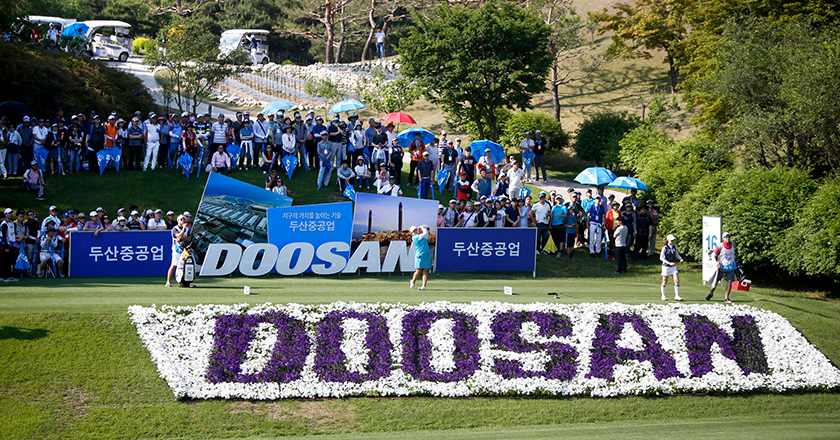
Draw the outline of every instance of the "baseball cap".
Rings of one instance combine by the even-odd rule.
[[[89,213],[89,217],[93,217],[98,215],[96,211],[92,211]]]
[[[234,115],[236,116],[239,117],[237,116],[242,116],[243,114],[242,112],[238,112]]]
[[[132,211],[131,212],[131,216],[139,215],[138,211],[134,210]]]
[[[673,234],[669,234],[667,237],[668,242],[669,241],[674,240],[676,240],[676,238]]]
[[[161,209],[157,209],[153,212],[156,213],[162,213],[162,210]]]
[[[351,113],[349,116],[349,118],[352,118],[357,117],[359,116],[355,113]]]
[[[417,226],[412,226],[409,228],[409,232],[412,234],[417,230]]]
[[[439,209],[444,209],[444,206],[441,204],[439,204]]]
[[[134,122],[138,122],[141,120],[137,117],[133,117],[131,121]]]
[[[14,211],[10,208],[6,208],[4,211],[4,214],[12,213]]]
[[[150,209],[147,209],[145,212],[146,215],[153,213],[154,211]]]
[[[24,116],[23,118],[23,122],[30,122],[30,120],[29,116]]]
[[[441,133],[441,135],[445,135],[448,133],[444,130],[442,130]]]
[[[54,205],[51,205],[48,210],[50,211],[55,210],[58,208]]]
[[[245,111],[241,113],[244,115],[250,115],[250,112],[249,111]],[[260,113],[258,114],[263,114],[261,113]]]
[[[172,211],[171,210],[167,211],[166,215],[169,216],[167,215],[172,215],[176,214]]]
[[[653,202],[653,200],[650,200],[650,199],[646,201],[646,204],[652,204]]]
[[[525,135],[530,135],[531,133],[531,131],[525,131]]]
[[[391,176],[390,175],[389,180],[395,180],[395,176]]]
[[[120,221],[126,221],[126,218],[123,216],[119,216],[117,219],[118,223]]]
[[[126,210],[126,209],[121,207],[121,209],[120,207],[117,211],[117,213],[121,212],[125,212]]]
[[[34,161],[31,161],[30,166],[33,165],[38,165],[38,162],[36,160],[32,160]]]
[[[540,134],[542,133],[541,130],[536,130],[535,132],[536,134]]]
[[[97,212],[102,211],[104,212],[104,209],[102,207],[98,207],[96,210]]]
[[[542,198],[546,197],[546,193],[543,191],[540,192],[538,197],[541,198]]]
[[[452,198],[454,199],[450,199],[449,201],[450,205],[451,203],[455,203],[457,202],[456,199]]]
[[[722,235],[722,237],[729,237],[730,235],[730,233],[728,232],[724,232]]]
[[[186,217],[191,217],[191,215],[189,211],[185,211],[182,215]]]
[[[554,190],[552,190],[548,193],[552,195],[556,195],[558,193]]]
[[[423,156],[429,156],[429,152],[428,151],[424,151],[423,154]]]
[[[220,118],[224,118],[225,115],[223,113],[219,113],[218,116]]]

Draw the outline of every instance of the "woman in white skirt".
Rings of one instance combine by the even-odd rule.
[[[676,265],[677,262],[681,263],[685,262],[676,249],[675,243],[676,237],[670,233],[667,237],[667,244],[661,249],[660,259],[662,262],[662,271],[661,298],[663,301],[667,300],[665,292],[668,277],[672,275],[674,280],[675,300],[680,301],[684,300],[679,296],[679,274]]]

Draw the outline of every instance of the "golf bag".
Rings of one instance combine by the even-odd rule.
[[[176,281],[179,285],[179,287],[193,287],[193,283],[195,279],[195,259],[191,252],[191,246],[182,244],[182,253],[176,269]]]

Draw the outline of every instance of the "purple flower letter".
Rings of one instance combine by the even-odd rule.
[[[322,380],[329,382],[360,382],[378,379],[390,375],[391,355],[392,345],[390,341],[386,317],[373,313],[361,313],[351,310],[330,313],[317,323],[317,332],[315,361],[313,369]],[[367,321],[368,329],[365,339],[365,346],[368,351],[368,363],[366,367],[367,373],[347,371],[347,356],[340,348],[344,337],[343,321],[350,318]]]
[[[444,382],[456,382],[470,377],[479,367],[479,350],[478,324],[477,319],[464,313],[452,311],[437,312],[425,310],[414,310],[406,315],[403,319],[403,356],[402,363],[403,369],[415,379]],[[456,368],[449,372],[438,372],[431,366],[432,352],[432,344],[428,337],[429,331],[433,323],[440,319],[452,319],[454,323],[453,330],[454,334],[455,350],[453,355]]]
[[[615,365],[631,360],[644,361],[650,361],[654,368],[654,375],[658,381],[673,377],[682,377],[676,367],[676,363],[673,357],[659,345],[657,336],[641,316],[633,314],[617,314],[602,315],[599,319],[599,324],[595,332],[591,354],[590,371],[586,376],[612,380]],[[645,348],[640,350],[618,347],[617,343],[624,326],[629,321],[634,329],[641,337]]]
[[[206,377],[211,383],[236,382],[246,383],[269,382],[289,383],[299,378],[309,351],[310,340],[301,321],[293,318],[282,312],[270,312],[260,316],[239,314],[226,315],[218,317],[215,324],[215,340],[210,356],[209,365]],[[277,340],[270,359],[262,371],[254,374],[241,374],[241,367],[250,344],[254,337],[257,326],[262,323],[272,323],[278,330]]]
[[[707,317],[695,314],[682,316],[685,327],[685,340],[689,355],[690,369],[693,376],[700,377],[714,370],[712,363],[711,349],[712,343],[717,343],[722,355],[736,362],[746,376],[752,373],[770,373],[763,345],[755,318],[749,315],[739,316],[732,316],[733,337],[730,337]]]
[[[544,371],[524,371],[521,361],[499,359],[495,360],[493,371],[507,379],[531,377],[542,377],[567,381],[571,380],[576,373],[578,352],[571,346],[557,342],[542,343],[526,342],[521,335],[523,322],[533,322],[537,324],[540,336],[547,337],[569,337],[572,333],[572,324],[566,316],[542,312],[518,312],[511,311],[497,314],[490,325],[494,335],[492,340],[493,348],[506,350],[517,353],[529,353],[539,351],[546,351],[550,358]]]

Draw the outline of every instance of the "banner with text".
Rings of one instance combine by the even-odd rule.
[[[267,209],[268,225],[268,243],[275,245],[279,249],[283,249],[287,244],[303,242],[311,244],[314,249],[320,249],[322,244],[331,243],[336,244],[336,254],[342,256],[347,260],[350,253],[350,242],[353,224],[353,205],[350,201],[341,203],[319,204]],[[323,264],[327,263],[316,254],[312,259],[310,264]],[[296,262],[290,262],[290,266],[295,266]]]
[[[536,259],[536,228],[438,228],[435,271],[534,271]]]
[[[96,235],[92,232],[71,232],[70,242],[69,277],[89,277],[162,276],[166,274],[171,262],[171,231],[160,231],[102,232]]]

